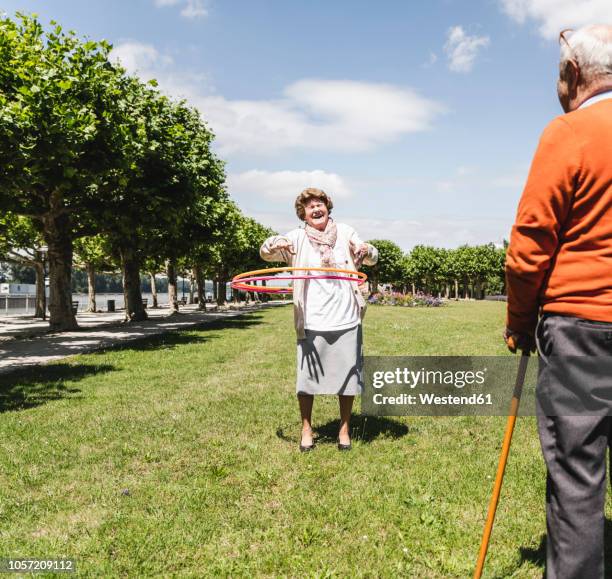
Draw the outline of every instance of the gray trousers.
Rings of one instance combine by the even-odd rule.
[[[606,450],[612,443],[612,417],[606,414],[558,415],[540,415],[547,402],[559,392],[572,392],[578,389],[583,400],[588,398],[593,391],[595,397],[606,391],[612,392],[612,374],[606,371],[611,365],[606,363],[605,370],[596,362],[612,355],[612,323],[591,322],[568,316],[546,315],[539,322],[537,334],[540,356],[537,392],[538,398],[538,426],[541,446],[547,470],[546,510],[547,532],[546,575],[547,579],[595,579],[604,577],[604,510],[606,491]],[[584,361],[577,372],[571,356]],[[602,389],[602,379],[608,381]]]

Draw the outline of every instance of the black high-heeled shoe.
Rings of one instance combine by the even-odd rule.
[[[353,448],[352,447],[351,443],[347,444],[343,444],[339,442],[338,441],[337,447],[339,451],[349,451]]]
[[[302,442],[302,438],[300,438],[300,442],[299,447],[300,452],[309,452],[313,450],[314,450],[315,444],[315,442],[313,438],[312,441],[310,445],[303,445]],[[311,437],[312,435],[312,430],[311,432]]]

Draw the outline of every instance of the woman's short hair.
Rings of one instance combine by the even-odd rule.
[[[296,199],[295,206],[296,213],[299,219],[303,221],[305,220],[305,207],[311,199],[316,199],[322,201],[326,206],[330,214],[333,207],[333,203],[330,197],[325,192],[320,189],[314,188],[307,188],[300,193]]]

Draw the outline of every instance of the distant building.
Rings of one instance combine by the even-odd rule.
[[[6,283],[0,283],[0,295],[4,295],[8,294],[13,295],[19,294],[24,295],[36,295],[36,284],[28,284]]]

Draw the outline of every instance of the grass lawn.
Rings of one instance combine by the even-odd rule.
[[[0,557],[74,557],[81,576],[162,576],[467,577],[473,572],[506,418],[353,418],[353,452],[340,454],[334,445],[338,424],[337,398],[316,399],[314,418],[318,436],[317,451],[303,455],[297,451],[299,423],[294,391],[295,337],[290,306],[257,312],[191,331],[176,333],[0,378]],[[461,302],[434,309],[370,307],[364,327],[366,354],[391,355],[442,354],[498,355],[505,352],[501,337],[505,304]],[[541,577],[543,567],[544,507],[544,471],[533,417],[518,421],[485,573],[488,577]]]

